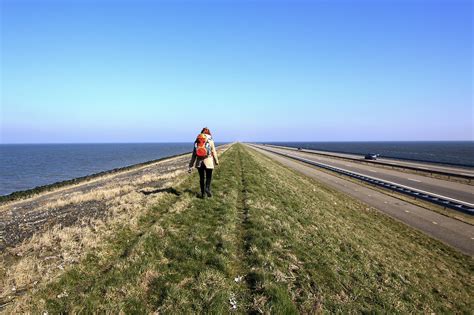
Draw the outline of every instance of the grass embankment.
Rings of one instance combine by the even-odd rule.
[[[182,313],[199,312],[222,313],[231,312],[234,304],[237,312],[311,313],[321,311],[336,311],[429,312],[470,311],[474,307],[471,298],[473,267],[471,258],[458,253],[438,242],[385,216],[346,196],[288,169],[256,152],[241,145],[235,145],[223,155],[213,183],[215,195],[212,199],[197,200],[197,179],[195,174],[175,188],[180,195],[169,193],[142,217],[138,228],[131,230],[125,224],[109,242],[106,250],[89,254],[87,258],[54,281],[22,301],[30,310],[54,312],[71,311],[145,312]]]

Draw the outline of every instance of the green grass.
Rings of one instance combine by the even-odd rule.
[[[473,265],[471,259],[430,238],[383,215],[361,203],[293,171],[238,143],[231,147],[222,157],[213,182],[215,197],[203,200],[196,198],[198,182],[196,173],[176,188],[181,195],[168,194],[140,220],[140,229],[130,230],[125,223],[103,252],[90,253],[84,261],[68,270],[62,276],[24,299],[31,311],[67,312],[162,313],[239,313],[260,312],[269,313],[362,312],[404,313],[415,312],[469,312],[474,308],[470,294],[473,290]],[[237,301],[237,309],[232,311],[229,299]],[[233,279],[244,275],[241,282]]]

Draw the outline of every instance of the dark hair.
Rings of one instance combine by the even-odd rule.
[[[209,135],[211,135],[211,134],[210,130],[206,127],[204,127],[201,132],[202,133]]]

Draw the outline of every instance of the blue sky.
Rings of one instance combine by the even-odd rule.
[[[264,141],[473,140],[473,9],[471,1],[410,1],[406,0],[352,1],[110,1],[45,1],[1,0],[1,143],[90,142],[150,142],[191,141],[202,126],[209,126],[217,141]]]

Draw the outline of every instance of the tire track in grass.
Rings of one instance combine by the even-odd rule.
[[[239,147],[237,152],[238,156],[237,163],[238,161],[239,176],[238,199],[237,207],[239,218],[239,224],[237,228],[237,236],[240,249],[238,255],[240,263],[240,267],[239,270],[242,278],[235,278],[239,281],[244,281],[248,295],[248,304],[246,308],[249,313],[254,314],[259,313],[258,309],[254,307],[255,303],[254,303],[257,290],[257,284],[255,275],[250,265],[251,245],[251,238],[248,232],[249,227],[251,223],[249,220],[249,209],[246,202],[247,188],[245,180],[241,148]]]
[[[205,200],[195,199],[191,210],[187,212],[189,218],[183,228],[187,229],[193,234],[193,243],[198,246],[204,259],[200,261],[195,261],[197,268],[188,269],[188,277],[197,281],[198,285],[191,283],[183,289],[194,296],[189,298],[189,308],[197,313],[202,312],[209,313],[246,312],[248,304],[248,293],[242,283],[234,280],[243,272],[239,243],[240,212],[239,211],[240,167],[236,148],[232,148],[226,156],[221,159],[222,165],[216,170],[213,182],[214,192],[214,197]],[[179,309],[175,306],[163,302],[159,310],[177,313]]]
[[[275,264],[274,258],[269,247],[271,240],[268,234],[263,231],[269,227],[265,226],[268,222],[262,221],[262,214],[259,210],[253,206],[252,191],[257,183],[261,171],[253,159],[243,147],[238,145],[238,157],[240,172],[240,177],[239,198],[241,221],[241,246],[243,249],[243,256],[242,261],[247,272],[245,277],[245,281],[249,295],[250,302],[246,311],[250,314],[275,313],[278,314],[296,314],[297,312],[285,290],[280,284],[276,283],[272,274],[266,269],[271,268]]]
[[[265,178],[272,175],[264,171],[245,147],[239,145],[242,171],[242,190],[245,202],[245,230],[246,234],[245,241],[247,252],[246,260],[250,271],[246,279],[252,294],[252,304],[248,312],[257,313],[294,314],[298,313],[296,308],[292,301],[285,285],[277,280],[274,274],[274,269],[278,264],[278,255],[275,256],[273,243],[278,236],[269,233],[274,223],[265,211],[278,211],[272,207],[272,202],[268,203],[269,209],[261,209],[261,198],[256,198],[256,195],[261,196],[268,194],[275,187],[268,187]],[[276,199],[282,196],[275,196]]]
[[[215,189],[213,198],[199,199],[193,198],[185,211],[177,215],[164,218],[161,225],[166,232],[163,241],[158,245],[154,239],[149,243],[153,247],[159,247],[165,264],[156,267],[153,271],[151,279],[148,283],[146,297],[150,309],[157,312],[174,314],[187,313],[226,313],[234,310],[230,301],[233,296],[237,303],[237,311],[241,311],[245,304],[246,295],[239,284],[234,282],[236,271],[240,264],[236,258],[236,251],[235,237],[237,210],[238,168],[236,164],[236,155],[230,154],[221,158],[222,166],[216,170],[213,183]],[[188,191],[194,196],[197,181],[194,175],[187,187]]]

